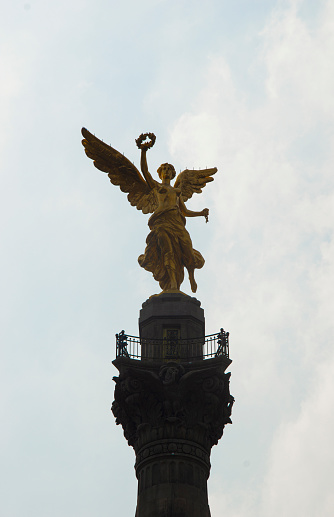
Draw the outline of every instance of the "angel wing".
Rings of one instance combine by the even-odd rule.
[[[127,197],[131,205],[136,207],[144,213],[152,213],[158,207],[155,191],[151,189],[138,170],[126,157],[110,146],[100,140],[92,134],[86,128],[82,128],[82,134],[84,138],[82,141],[87,156],[93,160],[95,167],[107,174],[112,184],[119,186],[122,192],[128,193]]]
[[[209,182],[213,181],[212,175],[217,172],[217,168],[209,168],[211,169],[199,170],[189,170],[187,169],[178,174],[174,184],[175,188],[179,187],[181,190],[182,197],[185,202],[190,198],[191,198],[194,192],[198,193],[202,193],[202,188]]]

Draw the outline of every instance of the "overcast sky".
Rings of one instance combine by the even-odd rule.
[[[137,321],[142,302],[160,289],[150,274],[139,267],[136,257],[144,251],[148,217],[129,205],[125,195],[93,166],[82,150],[80,130],[83,125],[139,165],[139,152],[134,141],[143,131],[157,134],[156,144],[147,155],[152,175],[163,161],[173,163],[177,171],[184,168],[219,167],[214,181],[186,204],[191,210],[210,209],[209,225],[201,217],[187,220],[193,243],[206,259],[205,267],[197,273],[198,297],[206,314],[206,334],[218,332],[221,326],[230,332],[231,392],[237,400],[233,409],[233,425],[226,426],[223,438],[213,449],[209,494],[212,517],[332,517],[334,513],[334,345],[333,263],[334,259],[334,144],[334,3],[329,0],[168,0],[57,0],[11,0],[2,4],[0,47],[1,72],[0,95],[1,325],[1,397],[0,514],[5,517],[101,517],[135,515],[136,495],[133,450],[129,448],[111,413],[116,331],[138,335]],[[191,295],[187,278],[181,289]]]

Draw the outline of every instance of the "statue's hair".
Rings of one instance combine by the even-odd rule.
[[[163,169],[170,169],[172,172],[172,180],[175,177],[176,173],[174,166],[168,163],[163,163],[165,164],[161,164],[159,168],[157,169],[157,173],[158,173],[160,180],[161,178],[161,173]]]

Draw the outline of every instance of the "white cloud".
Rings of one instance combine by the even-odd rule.
[[[170,149],[176,167],[219,167],[214,183],[189,202],[189,207],[210,207],[210,224],[195,219],[188,222],[194,244],[206,257],[206,266],[198,274],[198,297],[205,308],[208,332],[215,332],[222,325],[231,332],[232,379],[231,390],[237,399],[232,420],[220,445],[214,449],[210,495],[212,515],[257,516],[274,509],[279,492],[295,484],[301,469],[311,513],[320,497],[324,516],[331,515],[330,489],[324,476],[332,474],[327,458],[333,426],[325,411],[332,403],[331,384],[333,317],[333,150],[333,6],[328,2],[312,8],[316,13],[311,24],[300,15],[307,1],[274,10],[263,31],[262,21],[272,7],[271,2],[257,2],[257,8],[247,12],[246,3],[213,1],[203,15],[203,3],[195,2],[190,13],[186,1],[173,7],[162,1],[112,3],[80,1],[51,4],[35,1],[28,12],[21,3],[10,3],[2,21],[4,49],[2,92],[2,181],[1,326],[4,357],[0,382],[7,399],[3,406],[2,453],[6,486],[3,506],[12,517],[48,515],[104,515],[132,511],[136,496],[132,454],[110,413],[113,369],[107,367],[114,354],[114,333],[122,329],[135,333],[139,306],[158,287],[149,274],[138,267],[137,256],[143,251],[147,230],[145,217],[129,206],[127,200],[85,157],[79,140],[82,123],[134,160],[140,158],[133,139],[146,128],[155,130],[159,140],[149,156],[149,164],[168,160],[164,137],[170,127]],[[320,449],[307,454],[312,429]],[[291,505],[298,504],[303,490],[289,491]],[[313,490],[307,470],[317,468],[318,477]],[[289,454],[289,443],[295,443],[294,455]],[[283,479],[285,461],[290,466]]]
[[[334,450],[332,445],[334,430],[334,417],[331,409],[334,405],[334,355],[316,368],[316,375],[307,377],[309,396],[302,402],[302,407],[297,417],[293,420],[287,420],[281,424],[274,438],[272,450],[269,456],[269,468],[263,488],[263,515],[270,515],[274,517],[282,515],[289,517],[297,514],[307,517],[317,516],[328,517],[332,516],[334,511],[334,497],[332,489],[332,483],[334,476]]]
[[[251,443],[261,465],[257,473],[257,494],[262,493],[261,486],[265,480],[263,515],[332,515],[332,496],[327,477],[332,477],[330,459],[326,460],[326,452],[331,446],[333,419],[328,417],[333,402],[329,387],[332,369],[331,344],[333,329],[333,211],[333,155],[329,145],[333,140],[333,107],[334,55],[333,35],[334,9],[327,1],[318,17],[315,29],[299,16],[298,4],[275,10],[262,33],[259,65],[265,68],[266,96],[254,106],[234,82],[233,65],[222,56],[213,57],[208,66],[207,86],[198,97],[192,111],[183,114],[176,123],[170,139],[171,154],[188,166],[218,166],[214,192],[211,184],[202,195],[211,209],[215,240],[206,256],[211,282],[211,319],[217,322],[223,318],[231,333],[231,354],[235,361],[230,389],[238,392],[237,404],[241,404],[238,415],[246,435],[250,426],[248,416],[255,418],[265,435]],[[235,482],[233,496],[213,494],[213,515],[226,512],[232,515],[260,515],[259,498],[253,497],[253,489],[246,487],[244,504],[240,505],[240,487]],[[311,437],[311,425],[316,425],[317,416],[319,424],[311,458],[307,449]],[[266,474],[263,452],[272,443],[272,461]],[[318,373],[317,363],[326,359],[328,363],[322,376]],[[309,385],[316,386],[316,395],[309,392]],[[280,426],[278,434],[271,435],[275,426]],[[234,450],[237,465],[240,453]],[[303,469],[302,484],[297,480]],[[313,149],[316,158],[309,160]],[[218,285],[213,275],[220,276]],[[314,474],[318,478],[312,488]]]

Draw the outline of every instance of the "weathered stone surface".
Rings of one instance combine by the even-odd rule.
[[[126,439],[136,452],[136,473],[138,480],[138,500],[136,517],[167,517],[176,515],[189,517],[210,515],[207,497],[207,481],[210,470],[210,449],[221,438],[225,425],[231,422],[230,418],[233,401],[229,391],[229,382],[230,374],[224,372],[227,365],[225,357],[217,358],[192,364],[170,362],[160,365],[159,369],[151,363],[122,358],[113,362],[120,371],[120,375],[116,378],[115,397],[112,408],[117,423],[122,425]]]
[[[205,330],[205,325],[204,310],[201,308],[200,303],[196,298],[188,296],[180,292],[162,293],[160,295],[152,297],[143,303],[140,313],[139,324],[139,331],[141,339],[157,340],[156,346],[148,345],[143,340],[142,355],[146,358],[155,358],[162,352],[159,349],[162,340],[167,339],[174,334],[179,341],[192,339],[197,340],[196,345],[193,346],[191,352],[193,356],[201,357],[202,351],[202,346],[204,342]],[[185,345],[180,345],[180,355],[186,356],[188,350],[184,349]],[[204,338],[202,344],[200,338]]]
[[[182,364],[171,362],[165,363],[160,366],[159,371],[148,363],[145,368],[137,361],[125,358],[120,358],[114,361],[115,366],[120,369],[120,376],[114,378],[116,383],[115,392],[115,400],[112,407],[117,423],[122,425],[126,439],[136,449],[138,442],[142,441],[143,429],[147,430],[147,425],[152,429],[153,437],[149,436],[148,440],[155,439],[156,429],[161,428],[165,438],[167,422],[175,427],[172,433],[182,437],[186,434],[195,435],[197,441],[207,448],[217,443],[222,435],[225,424],[230,422],[232,398],[229,392],[229,373],[223,373],[227,363],[225,358],[218,357],[207,361],[208,365]]]
[[[136,517],[210,517],[206,483],[210,473],[210,455],[212,446],[217,444],[223,433],[225,425],[229,423],[234,400],[229,391],[230,373],[224,373],[232,361],[225,355],[218,355],[209,359],[183,360],[186,355],[181,351],[178,360],[171,361],[159,350],[164,344],[163,337],[166,329],[177,330],[178,340],[195,339],[201,348],[205,336],[204,313],[198,301],[181,293],[164,293],[145,302],[141,311],[139,323],[142,346],[146,339],[157,340],[157,344],[145,352],[145,359],[137,360],[123,355],[118,357],[113,363],[119,371],[119,376],[115,378],[115,398],[112,408],[117,424],[121,425],[128,443],[134,448],[136,456],[135,470],[138,481],[138,493]]]

